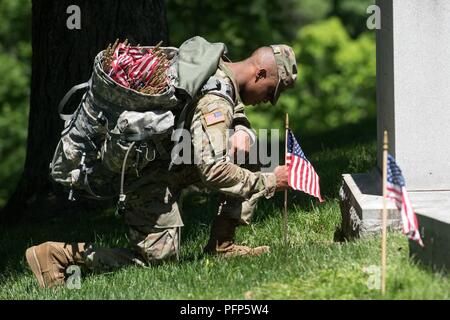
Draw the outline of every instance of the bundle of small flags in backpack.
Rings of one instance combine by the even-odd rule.
[[[122,44],[118,40],[112,45],[110,44],[103,53],[103,70],[117,83],[127,88],[132,89],[145,94],[160,94],[166,90],[168,83],[166,72],[169,67],[169,61],[164,51],[160,49],[161,43],[152,48],[144,48],[139,46],[131,46],[126,39]]]

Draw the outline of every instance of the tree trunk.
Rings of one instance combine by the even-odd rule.
[[[57,109],[58,103],[71,87],[88,80],[92,71],[93,60],[96,54],[118,38],[124,41],[127,37],[132,44],[153,45],[162,40],[165,45],[168,41],[167,22],[163,0],[136,0],[130,1],[112,0],[32,0],[32,44],[33,50],[31,92],[27,152],[24,171],[16,190],[1,214],[2,222],[12,222],[24,217],[41,217],[56,214],[58,210],[69,207],[60,188],[55,188],[49,179],[49,165],[64,123],[59,117]],[[81,10],[81,29],[69,30],[67,23],[73,12],[67,13],[68,7],[76,4]]]

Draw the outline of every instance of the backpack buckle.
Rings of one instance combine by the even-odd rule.
[[[126,210],[126,206],[125,203],[126,199],[126,195],[124,194],[120,194],[119,196],[119,200],[117,204],[116,212],[116,216],[123,216]]]
[[[81,160],[79,166],[81,172],[84,173],[86,172],[86,166],[85,164],[86,154],[84,151],[82,154]]]
[[[74,193],[73,184],[71,184],[68,197],[68,200],[72,202],[75,202],[76,200],[74,196]]]
[[[98,123],[102,126],[105,126],[107,122],[107,119],[104,117],[103,112],[104,111],[100,111],[96,119]]]

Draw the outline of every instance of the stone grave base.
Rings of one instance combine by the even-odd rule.
[[[450,191],[435,191],[419,192],[408,192],[419,222],[420,230],[425,247],[422,248],[410,240],[410,255],[415,259],[438,270],[450,269]],[[381,233],[381,215],[383,203],[381,193],[381,175],[377,169],[371,173],[365,174],[343,174],[343,186],[340,191],[340,202],[342,219],[341,230],[343,238],[349,240]],[[399,212],[392,201],[388,201],[388,229],[393,230],[401,230],[402,225]]]

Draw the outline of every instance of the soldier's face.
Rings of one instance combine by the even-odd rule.
[[[269,76],[263,69],[263,72],[258,72],[254,78],[245,86],[245,90],[240,94],[244,104],[249,105],[255,105],[261,103],[265,103],[271,101],[278,83],[278,78]]]

